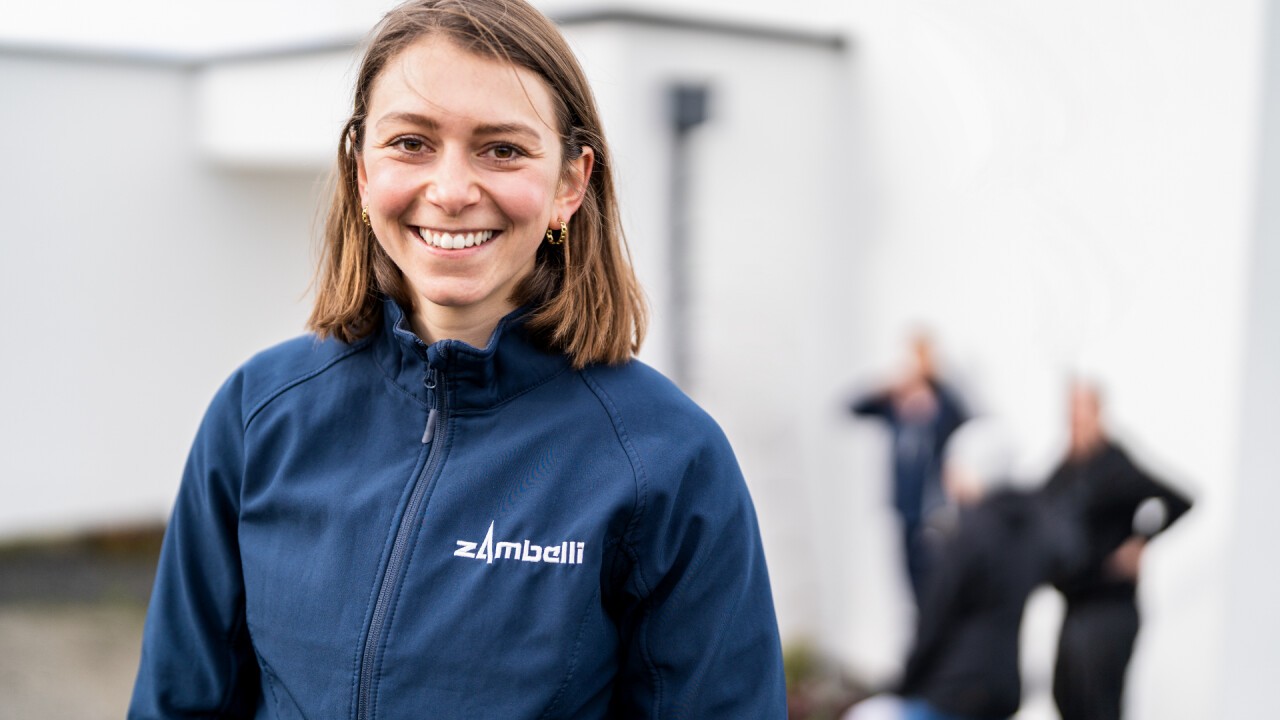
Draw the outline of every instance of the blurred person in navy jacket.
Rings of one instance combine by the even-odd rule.
[[[901,520],[902,541],[910,584],[918,606],[923,582],[928,570],[926,553],[921,544],[921,530],[924,517],[943,503],[940,481],[940,465],[943,449],[949,437],[967,418],[967,414],[955,391],[940,379],[937,373],[932,344],[925,335],[917,335],[912,342],[912,356],[901,377],[889,386],[855,399],[849,406],[849,411],[857,416],[881,419],[887,423],[892,436],[893,450],[892,471],[894,508]]]
[[[1140,625],[1135,591],[1142,555],[1148,540],[1182,516],[1192,505],[1188,498],[1138,467],[1115,441],[1106,436],[1101,417],[1102,403],[1099,389],[1088,382],[1076,381],[1070,389],[1071,438],[1068,453],[1047,482],[1046,493],[1075,510],[1085,536],[1086,559],[1081,571],[1057,584],[1068,603],[1060,637],[1054,677],[1054,695],[1063,720],[1115,720],[1121,716],[1124,677]]]
[[[934,512],[927,522],[927,548],[936,554],[921,600],[915,641],[901,684],[906,720],[983,720],[1011,717],[1020,706],[1019,633],[1027,598],[1035,588],[1075,571],[1082,558],[1082,537],[1077,523],[1043,492],[1014,489],[1008,483],[1011,453],[1006,433],[994,421],[979,419],[967,423],[955,433],[947,449],[942,481],[950,504]]]

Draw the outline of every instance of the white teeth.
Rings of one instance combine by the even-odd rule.
[[[491,239],[494,233],[490,230],[476,232],[452,234],[448,233],[437,233],[425,228],[418,228],[419,236],[430,245],[444,249],[460,249],[481,244]]]

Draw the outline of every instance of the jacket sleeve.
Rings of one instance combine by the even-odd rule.
[[[622,550],[626,568],[619,622],[623,656],[611,717],[672,720],[682,718],[703,720],[784,719],[787,715],[781,650],[770,586],[754,508],[728,441],[717,431],[687,462],[665,457],[640,467],[640,510]],[[654,476],[669,468],[677,482]]]
[[[853,398],[848,405],[848,411],[855,416],[875,418],[880,418],[891,422],[894,417],[892,394],[887,390],[883,390]]]
[[[205,416],[190,453],[165,537],[144,631],[141,660],[128,717],[132,719],[249,716],[256,697],[258,672],[245,622],[244,586],[240,567],[237,534],[240,482],[243,464],[243,430],[239,384],[234,376],[219,392]]]
[[[1189,498],[1140,466],[1125,452],[1117,448],[1117,468],[1111,481],[1117,488],[1114,492],[1123,493],[1122,499],[1123,507],[1130,513],[1132,534],[1150,539],[1170,526],[1191,508],[1192,502]]]
[[[970,419],[969,413],[960,397],[953,388],[937,379],[930,379],[929,384],[933,391],[938,403],[938,415],[936,423],[939,444],[938,451],[941,452],[943,446],[949,438],[959,427]]]

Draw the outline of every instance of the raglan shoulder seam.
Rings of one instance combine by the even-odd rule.
[[[289,390],[307,382],[323,374],[341,362],[355,355],[368,348],[371,343],[366,339],[352,345],[343,351],[319,365],[279,384],[264,394],[262,399],[253,404],[245,414],[241,428],[246,431],[258,414],[274,401]]]

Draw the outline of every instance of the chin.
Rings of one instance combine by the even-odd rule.
[[[473,288],[433,288],[418,295],[419,299],[437,307],[460,311],[485,307],[492,307],[506,300],[506,294],[489,290]]]

